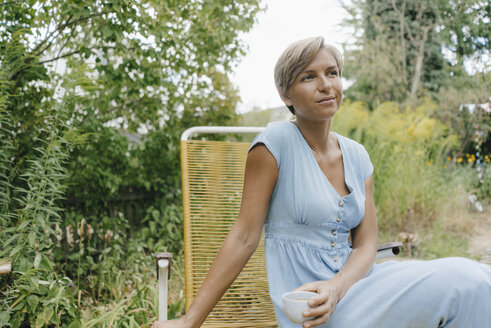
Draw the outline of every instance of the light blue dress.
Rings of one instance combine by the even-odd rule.
[[[264,228],[266,261],[270,293],[280,328],[301,327],[290,322],[282,310],[281,295],[311,281],[329,280],[342,268],[352,250],[348,237],[350,230],[354,228],[363,220],[365,199],[364,181],[373,173],[373,167],[365,148],[355,141],[336,134],[342,153],[346,185],[351,193],[341,198],[318,165],[308,144],[296,126],[290,122],[275,122],[254,139],[250,149],[259,144],[264,144],[277,161],[279,173],[277,183],[273,192]],[[449,258],[431,261],[392,261],[374,265],[367,277],[354,284],[338,304],[334,313],[324,327],[413,328],[460,327],[491,327],[491,270],[489,266],[462,258]]]

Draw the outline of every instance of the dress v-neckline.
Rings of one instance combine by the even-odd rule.
[[[343,149],[343,146],[340,140],[339,135],[335,132],[331,132],[336,135],[336,140],[340,149],[341,153],[344,179],[344,183],[347,188],[349,193],[341,197],[340,194],[332,184],[319,165],[313,153],[311,148],[303,135],[297,125],[290,121],[290,122],[294,127],[299,134],[306,148],[309,153],[312,160],[314,161],[315,165],[329,186],[334,192],[339,199],[342,199],[352,194],[352,189],[347,182],[346,166],[345,159],[345,153]]]

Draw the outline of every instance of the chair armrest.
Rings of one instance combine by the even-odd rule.
[[[389,242],[391,243],[386,243],[378,245],[377,244],[377,249],[376,260],[377,260],[398,255],[400,252],[402,247],[402,243],[400,242]]]

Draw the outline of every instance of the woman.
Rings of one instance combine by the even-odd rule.
[[[375,208],[373,198],[373,168],[364,146],[330,131],[331,122],[342,101],[342,58],[338,51],[319,37],[299,41],[289,46],[278,60],[275,69],[275,82],[282,100],[296,117],[295,122],[280,122],[272,124],[253,141],[247,158],[242,202],[239,217],[219,252],[202,286],[184,318],[175,321],[155,322],[153,327],[199,327],[217,302],[242,269],[257,246],[264,225],[266,261],[270,291],[280,327],[297,327],[286,318],[281,305],[281,294],[295,289],[315,292],[320,295],[310,301],[313,308],[303,315],[316,317],[304,323],[304,327],[482,327],[491,322],[491,271],[489,267],[463,258],[454,258],[431,261],[386,262],[379,265],[372,265],[376,255],[377,230]],[[351,232],[352,244],[347,239]]]

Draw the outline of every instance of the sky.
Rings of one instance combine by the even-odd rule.
[[[342,19],[347,17],[346,11],[342,8],[339,0],[263,0],[262,4],[267,6],[266,11],[260,13],[257,17],[257,22],[248,33],[242,35],[242,39],[248,47],[247,53],[236,68],[231,76],[232,82],[239,88],[242,101],[238,106],[237,111],[243,113],[251,110],[255,107],[263,109],[277,107],[283,105],[274,85],[273,71],[277,59],[288,45],[297,40],[309,37],[323,36],[326,42],[335,46],[342,51],[341,45],[350,35],[348,30],[340,26]]]

